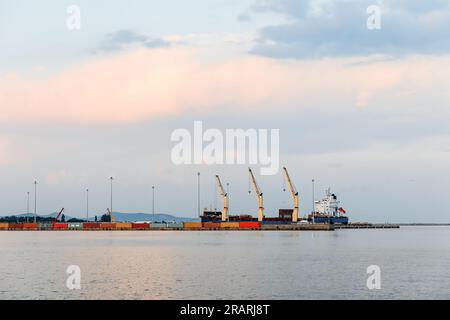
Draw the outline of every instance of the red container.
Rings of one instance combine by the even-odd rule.
[[[93,229],[97,230],[100,229],[101,225],[100,223],[89,223],[85,222],[87,223],[83,223],[83,230],[89,230]]]
[[[260,222],[239,222],[239,228],[248,229],[260,229]]]
[[[220,229],[220,223],[214,222],[204,222],[203,224],[202,222],[202,227],[208,229]]]
[[[22,230],[23,228],[23,223],[10,223],[9,225],[9,229],[14,230]]]
[[[132,229],[135,230],[148,230],[150,228],[150,224],[148,223],[132,223]]]
[[[100,223],[100,228],[104,230],[115,230],[116,228],[116,224],[114,223]]]
[[[38,230],[38,226],[37,223],[23,223],[22,226],[23,224],[22,228],[25,230]]]
[[[53,229],[54,230],[67,230],[68,228],[68,223],[55,223],[52,225]]]

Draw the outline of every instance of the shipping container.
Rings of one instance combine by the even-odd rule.
[[[116,228],[116,223],[100,223],[100,229],[105,230],[115,230]]]
[[[132,228],[132,224],[130,223],[119,222],[117,223],[116,224],[116,230],[131,230]]]
[[[38,223],[38,229],[41,230],[51,230],[52,228],[52,224],[50,223]]]
[[[260,229],[260,222],[239,222],[239,228],[244,229],[250,229],[255,230]]]
[[[23,224],[21,223],[10,223],[8,224],[9,230],[22,230],[23,228]]]
[[[220,228],[223,229],[238,229],[239,227],[239,222],[221,222],[220,224]]]
[[[184,222],[183,225],[183,229],[186,230],[198,230],[202,228],[202,223],[200,222]]]
[[[68,223],[68,229],[71,230],[82,230],[83,228],[83,223],[79,222],[71,222],[73,223]]]
[[[150,224],[148,223],[132,223],[132,229],[135,230],[146,230],[150,229]]]
[[[183,223],[181,222],[174,222],[170,223],[167,223],[167,228],[174,230],[182,230],[183,228]]]
[[[0,230],[8,230],[9,224],[7,223],[0,223]]]
[[[38,230],[38,226],[37,223],[23,223],[23,230]]]
[[[68,228],[68,223],[53,223],[53,230],[67,230]]]
[[[277,225],[286,224],[290,224],[293,222],[289,220],[263,220],[262,222],[263,226],[265,223],[266,225],[270,224]]]
[[[167,224],[162,222],[152,222],[150,225],[150,229],[165,229],[167,228]]]
[[[100,229],[100,223],[94,222],[86,223],[88,222],[84,223],[83,224],[83,230],[96,230]]]
[[[202,227],[206,229],[213,230],[220,229],[220,227],[221,223],[219,222],[204,222],[203,224],[202,222]]]

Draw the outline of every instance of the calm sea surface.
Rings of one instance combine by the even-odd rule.
[[[0,231],[0,299],[329,299],[417,299],[421,298],[450,299],[450,227],[402,227],[401,229],[385,230],[340,230],[332,232],[202,232],[151,231],[135,232],[120,231],[84,232],[10,232]],[[81,269],[81,290],[69,290],[66,286],[66,270],[69,265],[78,265]],[[366,272],[369,265],[378,265],[381,269],[381,290],[369,290],[365,283],[369,276]]]

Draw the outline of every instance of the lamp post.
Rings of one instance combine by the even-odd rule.
[[[86,189],[86,220],[88,223],[89,219],[89,189]]]
[[[228,200],[228,202],[230,201],[230,197],[229,190],[230,183],[227,182],[226,185],[227,189],[226,189]],[[228,207],[228,211],[230,212],[230,203],[228,203]],[[229,214],[228,215],[228,222],[229,220]]]
[[[37,184],[38,184],[36,180],[34,182],[35,191],[34,189],[35,193],[34,202],[34,223],[36,223],[37,217]]]
[[[153,220],[155,217],[154,218],[155,213],[155,186],[152,186],[152,210]]]
[[[200,172],[197,172],[197,179],[198,177],[197,182],[197,205],[198,215],[200,218]]]
[[[114,179],[111,175],[110,180],[110,205],[111,215],[113,215],[113,179]]]
[[[29,207],[29,200],[30,192],[27,192],[27,223],[29,220],[29,212],[30,214]]]
[[[312,219],[313,225],[315,222],[315,181],[316,180],[312,179],[312,214],[313,214]]]

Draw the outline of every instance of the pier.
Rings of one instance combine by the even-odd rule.
[[[400,226],[395,224],[381,224],[361,223],[350,223],[346,225],[335,225],[335,229],[396,229],[400,228]]]

